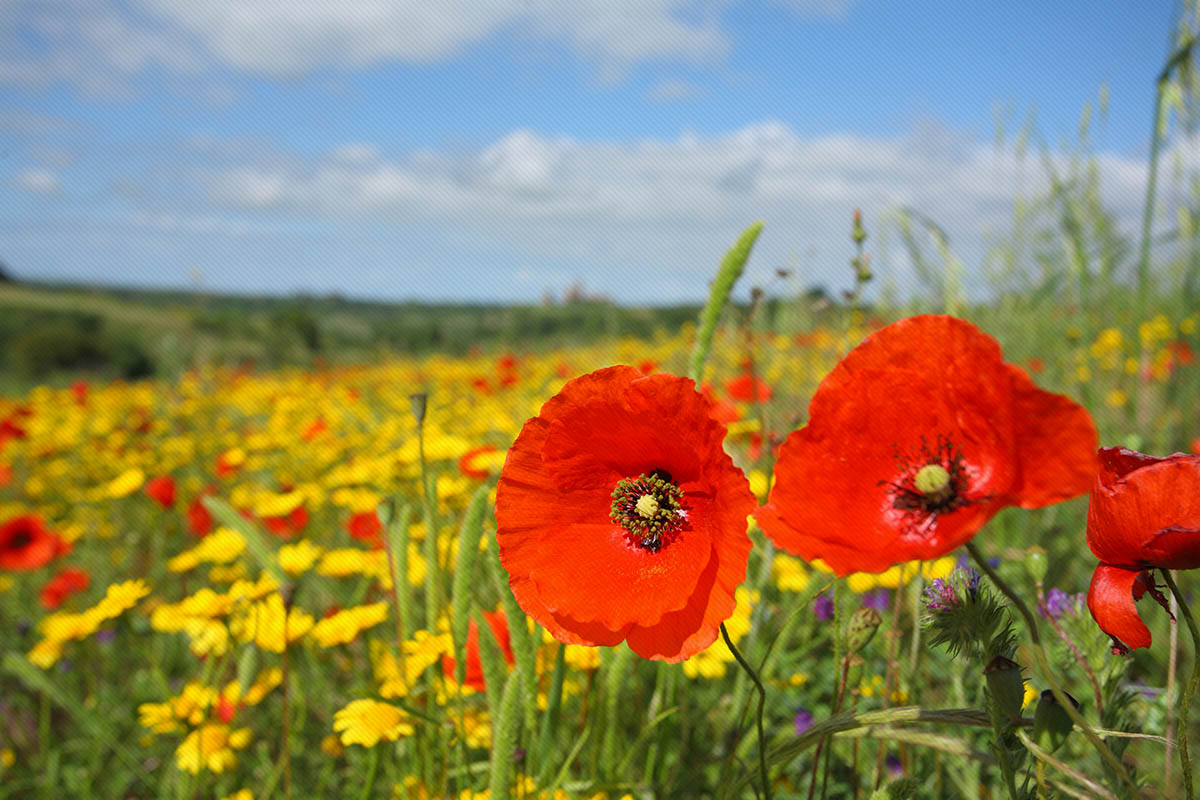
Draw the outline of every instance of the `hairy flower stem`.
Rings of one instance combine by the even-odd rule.
[[[988,563],[972,540],[964,545],[980,569],[1015,606],[1026,622],[1033,645],[1033,651],[1039,668],[1049,684],[1052,692],[1059,704],[1124,784],[1136,795],[1138,788],[1121,762],[1086,721],[1068,697],[1050,668],[1050,663],[1040,636],[1036,618],[1017,594]]]
[[[737,662],[755,684],[759,697],[757,712],[757,733],[758,737],[760,778],[763,790],[763,797],[767,800],[771,799],[771,788],[768,779],[764,727],[763,723],[765,700],[765,689],[760,679],[755,671],[735,646],[729,636],[725,623],[720,623],[720,631],[725,643]]]
[[[1189,800],[1193,800],[1194,796],[1193,778],[1189,752],[1188,731],[1189,710],[1198,684],[1200,684],[1200,634],[1193,616],[1169,570],[1164,568],[1161,572],[1165,581],[1176,599],[1180,610],[1187,624],[1193,643],[1193,660],[1191,676],[1184,690],[1182,700],[1179,706],[1176,736],[1181,766],[1184,780],[1185,796]]]

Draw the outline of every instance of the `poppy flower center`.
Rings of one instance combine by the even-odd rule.
[[[20,531],[8,541],[7,549],[14,550],[20,550],[25,548],[31,544],[33,540],[32,535],[25,531]]]
[[[644,549],[656,552],[683,528],[686,516],[682,501],[682,490],[673,480],[669,474],[661,470],[655,470],[648,474],[641,474],[634,478],[626,478],[618,481],[612,493],[610,521],[621,526],[634,537],[635,543]]]
[[[960,448],[940,435],[932,448],[923,438],[920,452],[914,459],[897,454],[897,462],[902,474],[898,480],[880,482],[891,490],[893,508],[910,513],[921,532],[927,532],[935,523],[937,515],[953,511],[971,502],[965,495],[967,484],[964,459]]]

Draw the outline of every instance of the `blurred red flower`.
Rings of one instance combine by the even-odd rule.
[[[48,530],[40,517],[33,515],[24,515],[9,520],[0,525],[0,570],[27,571],[36,569],[49,563],[70,550],[70,545],[54,533]]]
[[[165,509],[169,509],[174,505],[176,497],[176,485],[171,475],[162,475],[149,480],[143,488],[144,493]]]
[[[1067,398],[1040,390],[1020,368],[1004,363],[998,343],[969,323],[949,316],[916,316],[880,329],[847,355],[821,383],[810,403],[809,424],[789,436],[781,448],[769,502],[756,513],[763,530],[780,548],[809,560],[822,559],[840,576],[859,571],[878,572],[900,562],[938,558],[966,542],[1000,509],[1012,505],[1033,509],[1085,493],[1095,476],[1097,434],[1088,411]]]
[[[214,520],[211,514],[202,502],[203,495],[195,498],[188,507],[186,514],[189,528],[193,535],[202,538],[212,532]]]
[[[346,528],[352,538],[369,544],[375,547],[383,547],[383,527],[375,511],[354,513],[347,522]]]
[[[1135,601],[1147,592],[1165,606],[1166,600],[1157,589],[1151,569],[1192,569],[1200,567],[1200,456],[1180,454],[1158,459],[1126,448],[1102,448],[1099,453],[1101,467],[1090,495],[1087,525],[1087,543],[1100,562],[1093,575],[1088,594],[1088,606],[1099,627],[1114,638],[1114,652],[1123,652],[1151,645],[1151,633],[1137,613]]]
[[[497,448],[491,445],[483,445],[471,449],[464,453],[458,460],[458,470],[463,476],[479,480],[485,480],[491,475],[488,470],[477,467],[473,461],[476,457],[496,452]]]
[[[764,403],[770,400],[773,395],[773,391],[770,386],[757,377],[748,372],[744,372],[728,380],[725,385],[726,392],[732,399],[742,402],[756,402]]]
[[[526,423],[509,453],[499,481],[496,508],[500,557],[519,605],[563,643],[613,646],[624,640],[642,657],[679,662],[714,642],[720,624],[734,612],[734,589],[743,581],[750,547],[746,519],[755,504],[746,479],[723,449],[725,427],[711,418],[711,403],[700,395],[692,381],[664,373],[646,376],[630,366],[615,366],[571,380]]]
[[[480,656],[479,629],[476,619],[471,618],[465,645],[466,655],[466,663],[464,684],[478,691],[485,691],[486,685]],[[508,665],[514,664],[514,655],[511,647],[509,630],[506,615],[502,609],[498,609],[494,612],[482,611],[483,615],[497,642],[504,658]],[[443,655],[443,673],[448,677],[454,677],[456,661],[451,654]]]
[[[90,584],[90,576],[85,570],[74,567],[69,567],[63,569],[46,583],[40,591],[39,598],[42,605],[46,610],[53,610],[59,607],[70,594],[86,590]]]

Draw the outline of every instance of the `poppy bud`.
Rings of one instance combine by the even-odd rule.
[[[394,517],[394,502],[391,500],[383,500],[377,507],[376,514],[380,523],[385,530],[389,527],[391,522]]]
[[[882,618],[878,611],[870,607],[861,607],[852,616],[848,623],[846,633],[846,646],[848,653],[856,653],[869,643],[882,622]]]
[[[410,394],[410,404],[411,412],[419,425],[422,425],[425,418],[427,405],[427,394],[423,393]]]
[[[1033,578],[1036,584],[1042,584],[1048,571],[1048,560],[1046,552],[1042,547],[1034,546],[1028,552],[1025,558],[1025,565],[1027,570]]]
[[[1064,743],[1073,726],[1073,721],[1064,708],[1059,704],[1052,691],[1046,689],[1041,694],[1034,716],[1033,737],[1040,747],[1049,752],[1054,752]],[[1065,695],[1078,710],[1080,704],[1070,695]]]
[[[1008,723],[1020,718],[1024,691],[1024,681],[1021,675],[1021,666],[1002,655],[997,655],[984,669],[989,692],[1001,717]]]

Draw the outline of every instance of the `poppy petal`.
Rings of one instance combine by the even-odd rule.
[[[1021,471],[1013,496],[1019,506],[1026,508],[1036,508],[1059,502],[1087,492],[1095,479],[1098,467],[1096,452],[1099,435],[1088,411],[1067,397],[1042,390],[1019,367],[1007,365],[1012,377],[1013,390],[1015,437]]]
[[[1135,585],[1142,571],[1109,566],[1102,564],[1096,568],[1090,584],[1087,601],[1092,616],[1103,631],[1133,649],[1148,647],[1151,643],[1150,631],[1138,614],[1134,598]]]
[[[1113,471],[1101,474],[1093,487],[1088,508],[1087,538],[1092,551],[1103,563],[1116,566],[1188,569],[1198,566],[1195,540],[1185,532],[1200,529],[1200,457],[1180,455],[1162,459],[1141,460],[1133,450],[1115,454],[1101,452],[1101,459],[1109,470],[1114,463],[1120,468],[1136,465],[1121,472]]]

